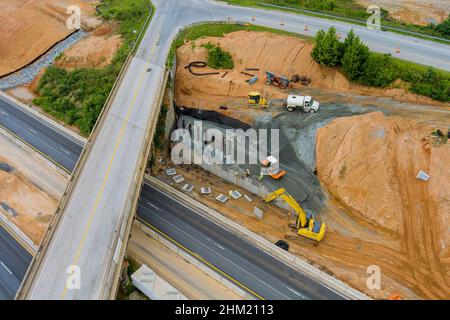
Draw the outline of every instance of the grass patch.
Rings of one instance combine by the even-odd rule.
[[[202,46],[207,49],[208,53],[208,66],[214,69],[233,69],[234,65],[231,54],[230,53],[225,51],[219,46],[213,45],[213,44],[209,42],[206,44]]]
[[[303,12],[300,14],[315,16],[333,20],[339,20],[339,18],[359,20],[361,25],[365,25],[365,22],[370,15],[366,10],[366,7],[362,6],[353,0],[225,0],[225,2],[236,5],[264,8],[265,9],[300,13],[294,9],[304,10],[308,10],[336,16],[338,18],[326,17],[312,13]],[[448,31],[450,24],[450,17],[447,24],[435,25],[431,24],[423,26],[407,23],[397,20],[389,16],[389,11],[382,9],[382,27],[389,27],[398,28],[406,31],[418,33],[424,35],[438,37],[450,40],[450,34]],[[431,38],[411,34],[406,32],[391,30],[395,32],[428,39]],[[287,7],[282,9],[268,6],[266,5],[277,5]],[[448,44],[449,43],[435,39],[431,39],[432,40]]]
[[[149,13],[149,0],[112,0],[102,10],[101,17],[107,21],[112,20],[119,22],[119,32],[122,36],[123,44],[116,53],[110,65],[100,69],[92,68],[81,68],[69,72],[61,68],[53,66],[48,68],[39,82],[37,90],[40,96],[32,102],[41,106],[43,110],[68,124],[77,126],[80,130],[81,134],[87,136],[93,128],[111,90],[129,53],[138,39],[139,32],[143,28]]]

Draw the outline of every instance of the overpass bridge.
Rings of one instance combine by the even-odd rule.
[[[355,31],[371,49],[381,52],[393,52],[399,45],[403,46],[400,56],[406,59],[450,70],[450,60],[447,46],[401,35],[378,32],[336,21],[332,21],[279,12],[229,6],[208,0],[153,0],[156,12],[136,54],[127,60],[125,71],[119,79],[119,85],[114,91],[78,163],[53,221],[17,295],[18,299],[101,299],[114,298],[121,263],[138,197],[150,144],[158,114],[166,77],[165,64],[171,43],[182,26],[203,21],[226,21],[230,19],[251,22],[252,17],[256,17],[256,24],[305,34],[305,25],[309,26],[308,34],[313,35],[316,31],[334,25],[339,32],[346,33],[353,27]],[[69,289],[67,285],[78,273],[80,277],[80,288]]]

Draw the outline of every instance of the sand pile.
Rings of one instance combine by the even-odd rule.
[[[187,106],[197,106],[205,102],[218,104],[223,103],[229,96],[240,97],[246,97],[249,91],[258,90],[268,94],[269,98],[284,98],[286,93],[272,86],[265,86],[264,70],[267,70],[282,74],[290,78],[293,74],[297,74],[311,78],[313,86],[318,86],[322,88],[336,90],[348,90],[349,82],[337,70],[323,67],[311,59],[312,44],[302,39],[265,32],[239,31],[227,34],[222,38],[215,38],[207,37],[198,40],[194,43],[188,42],[177,50],[177,76],[176,97],[178,102]],[[192,61],[207,61],[207,51],[201,45],[209,42],[220,45],[224,49],[232,54],[235,67],[226,76],[222,76],[226,70],[221,70],[221,75],[205,76],[201,77],[192,75],[184,67]],[[241,74],[242,71],[258,75],[259,81],[251,86],[244,81],[251,77]],[[245,68],[260,68],[260,72],[250,71],[245,71]],[[215,71],[209,68],[202,68],[199,72]]]
[[[79,5],[82,11],[82,24],[88,28],[96,26],[99,22],[99,20],[91,16],[95,10],[95,3],[98,1],[76,0],[0,0],[0,28],[2,31],[0,35],[0,76],[13,72],[21,68],[30,63],[48,50],[56,43],[62,40],[74,31],[66,28],[66,20],[69,15],[66,12],[69,5]]]

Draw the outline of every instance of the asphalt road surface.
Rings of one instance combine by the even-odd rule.
[[[339,295],[308,278],[276,259],[203,217],[191,209],[186,208],[182,204],[154,189],[150,185],[144,184],[138,208],[138,214],[139,218],[152,225],[198,254],[241,284],[253,290],[266,299],[339,299]],[[12,299],[16,292],[31,260],[31,255],[3,229],[0,227],[0,259],[6,267],[5,269],[0,262],[0,299]],[[23,122],[28,124],[30,129],[37,132],[29,141],[28,131],[18,130],[14,133],[24,140],[30,143],[47,139],[49,132],[54,134],[50,147],[41,151],[50,150],[47,155],[56,162],[66,158],[61,145],[67,146],[75,143],[60,131],[55,131],[45,122],[41,122],[25,111],[20,113]],[[75,164],[82,151],[73,146],[74,150],[71,156],[71,164]],[[11,114],[16,114],[15,109],[8,109]],[[9,108],[19,108],[19,106],[10,105]],[[14,274],[10,274],[7,270],[12,270]],[[16,126],[10,128],[15,131]],[[247,270],[254,270],[251,274]],[[35,147],[40,148],[38,143]]]
[[[18,289],[30,263],[33,256],[26,250],[0,225],[0,296],[0,300],[13,299]]]
[[[51,161],[57,164],[70,172],[73,170],[84,146],[80,143],[63,134],[56,128],[52,126],[47,122],[44,122],[29,112],[26,112],[9,100],[0,96],[0,126],[7,130],[26,142],[45,156]]]
[[[232,278],[238,284],[255,292],[259,297],[272,300],[301,299],[344,299],[341,295],[306,276],[240,238],[217,224],[207,219],[181,202],[180,200],[168,195],[154,187],[146,183],[142,190],[137,213],[138,217],[198,255]]]

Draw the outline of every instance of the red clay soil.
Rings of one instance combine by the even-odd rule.
[[[82,23],[88,27],[94,26],[98,23],[97,19],[91,17],[95,10],[95,4],[98,1],[76,0],[0,0],[0,77],[18,70],[30,63],[51,48],[56,43],[62,40],[74,31],[66,28],[66,20],[69,15],[66,11],[69,5],[79,5],[82,11]]]

